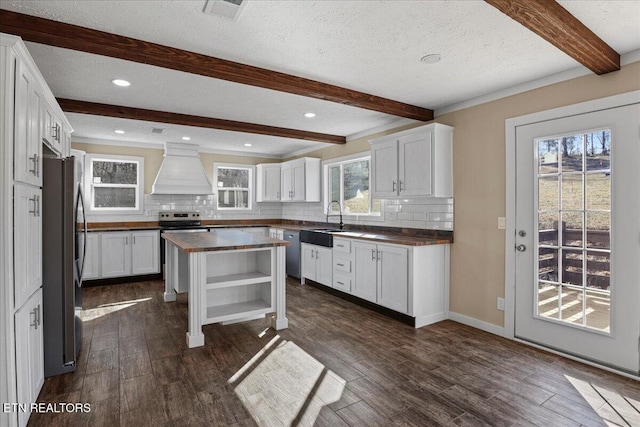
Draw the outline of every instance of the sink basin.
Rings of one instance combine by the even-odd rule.
[[[327,247],[333,247],[333,233],[345,232],[347,230],[332,229],[326,228],[328,229],[301,230],[299,235],[301,243],[307,243]]]

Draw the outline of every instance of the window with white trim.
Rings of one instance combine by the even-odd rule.
[[[112,213],[119,214],[137,214],[143,212],[144,171],[144,159],[140,157],[92,154],[86,154],[85,159],[84,187],[88,211],[95,213],[106,214]]]
[[[253,178],[254,166],[248,165],[214,163],[214,190],[217,194],[217,210],[251,210],[253,197]]]
[[[332,162],[331,161],[324,163],[325,181],[325,198],[326,204],[335,200],[339,201],[343,211],[343,215],[374,216],[380,216],[381,208],[381,199],[371,199],[369,195],[370,191],[369,184],[371,180],[370,160],[370,156],[365,156]],[[334,203],[331,207],[331,213],[338,214],[338,209]]]

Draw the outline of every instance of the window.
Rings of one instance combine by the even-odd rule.
[[[143,182],[144,170],[144,159],[139,157],[119,156],[90,154],[85,157],[85,171],[84,187],[86,194],[88,210],[97,213],[143,213],[143,200],[141,196],[144,186]]]
[[[214,184],[217,191],[217,208],[220,210],[248,210],[252,209],[253,192],[253,166],[222,164],[214,163]]]
[[[381,199],[372,200],[369,196],[370,168],[370,156],[348,159],[344,159],[325,164],[325,185],[326,203],[335,200],[339,201],[342,207],[343,215],[359,215],[380,216],[381,208]],[[331,206],[331,213],[338,213],[338,209],[335,204]]]

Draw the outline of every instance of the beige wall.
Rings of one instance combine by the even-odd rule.
[[[504,231],[497,229],[497,218],[505,215],[505,162],[511,159],[505,159],[505,119],[640,89],[640,61],[624,67],[619,71],[602,76],[590,75],[574,79],[440,116],[436,118],[438,122],[454,126],[454,165],[455,241],[451,250],[451,276],[450,311],[503,327],[503,312],[496,309],[496,298],[504,296],[504,250],[505,238]]]
[[[143,157],[145,165],[145,174],[144,179],[145,185],[144,194],[150,194],[152,186],[163,159],[164,149],[142,148],[138,148],[110,145],[97,144],[77,143],[72,141],[72,148],[84,151],[87,153],[102,154],[125,155]],[[245,164],[253,164],[279,162],[277,159],[239,156],[205,153],[200,153],[200,158],[206,171],[210,181],[213,182],[213,162]]]

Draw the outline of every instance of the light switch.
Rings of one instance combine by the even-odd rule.
[[[498,229],[504,230],[506,227],[506,218],[504,217],[498,217]]]

